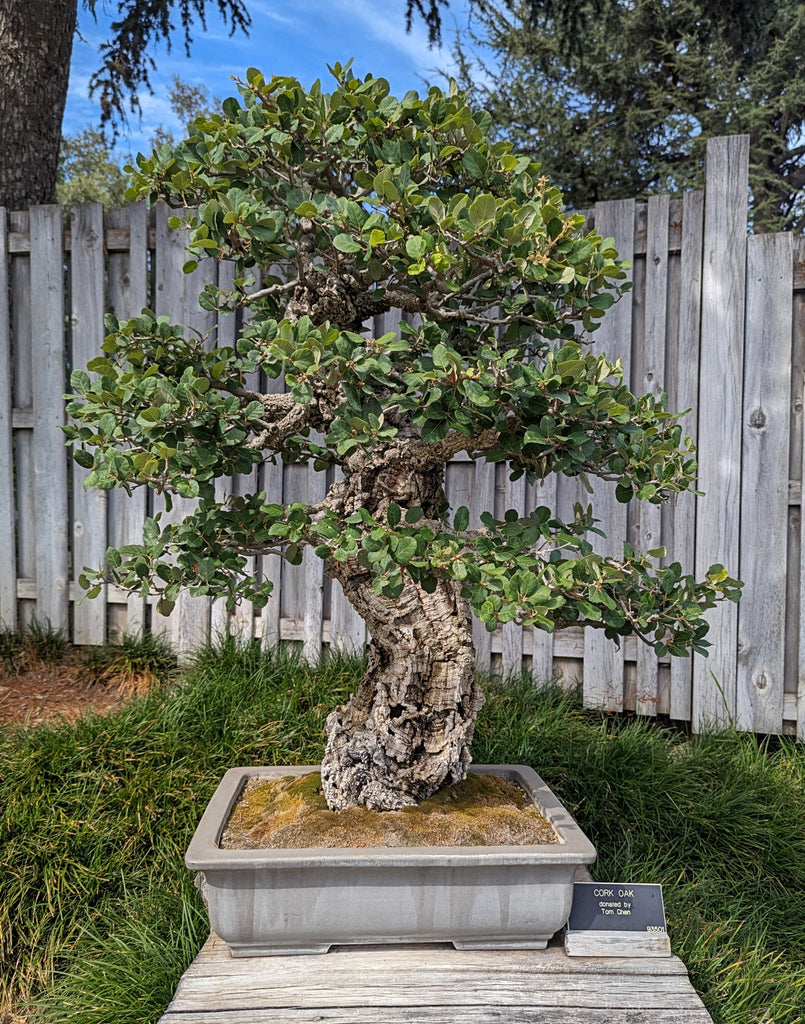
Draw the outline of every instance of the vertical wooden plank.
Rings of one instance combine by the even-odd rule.
[[[805,579],[805,509],[803,503],[803,477],[805,466],[805,290],[795,290],[794,295],[791,382],[791,429],[789,447],[789,472],[791,487],[789,515],[790,519],[789,571],[786,634],[786,689],[793,694],[797,737],[801,741],[805,740],[805,595],[802,590]],[[799,270],[805,266],[805,239],[799,238],[794,240],[794,266]]]
[[[14,408],[29,417],[28,426],[16,430],[13,438],[16,486],[17,580],[36,581],[36,523],[34,487],[33,430],[33,376],[31,312],[31,262],[29,254],[18,253],[12,257],[10,270],[11,290],[12,404]],[[29,212],[11,212],[8,219],[10,231],[23,236],[29,235],[30,217]],[[18,593],[17,616],[18,624],[27,625],[35,611],[35,601],[21,600]]]
[[[788,544],[784,675],[785,679],[785,691],[784,700],[789,709],[783,718],[793,720],[796,726],[802,723],[802,714],[798,712],[798,694],[800,683],[800,634],[803,605],[801,566],[802,554],[802,478],[804,441],[803,428],[805,421],[805,292],[795,286],[792,309],[791,394],[790,398]],[[805,264],[805,239],[796,237],[793,241],[793,264],[798,272]]]
[[[106,222],[110,228],[129,228],[129,252],[111,252],[107,258],[108,304],[115,316],[122,320],[138,315],[149,303],[148,273],[148,208],[143,201],[121,209],[107,211]],[[110,543],[116,547],[142,542],[142,530],[147,511],[148,490],[142,486],[129,496],[119,488],[108,493],[108,530]],[[130,595],[126,602],[125,630],[134,634],[143,632],[147,625],[147,602],[138,595]]]
[[[210,633],[213,640],[217,641],[228,636],[233,632],[239,635],[245,626],[247,636],[251,638],[254,633],[254,616],[251,602],[244,602],[248,607],[248,615],[240,605],[233,614],[229,612],[224,598],[218,598],[211,603]],[[226,316],[218,314],[215,341],[216,346],[235,346],[237,331],[237,314],[230,314]],[[215,479],[215,501],[222,502],[235,493],[233,476],[226,476]],[[220,288],[231,289],[234,281],[234,264],[230,261],[223,261],[218,264],[218,283]],[[256,560],[252,557],[247,560],[247,571],[254,571]],[[259,377],[259,371],[252,376]],[[256,480],[256,468],[254,474]]]
[[[67,629],[69,622],[68,595],[68,513],[67,454],[61,427],[64,423],[65,361],[64,288],[62,209],[57,206],[38,206],[30,211],[32,364],[47,371],[38,374],[33,396],[34,432],[33,457],[37,536],[36,547],[36,574],[37,616],[42,621],[49,621],[53,627]]]
[[[703,261],[699,414],[699,489],[705,493],[696,516],[696,573],[700,579],[713,563],[723,564],[733,575],[737,572],[739,553],[741,482],[741,453],[749,136],[710,139],[707,144]],[[696,729],[727,724],[735,719],[737,664],[737,606],[727,601],[709,614],[711,650],[708,658],[695,657],[693,668],[693,724]]]
[[[554,635],[542,629],[531,627],[531,636],[532,658],[531,673],[535,682],[544,684],[552,681],[555,677],[554,660]],[[529,487],[528,511],[532,511],[539,507],[546,507],[555,515],[557,496],[557,476],[553,474],[547,478]]]
[[[704,210],[704,194],[700,192],[685,192],[683,200],[682,239],[681,243],[679,305],[675,311],[678,322],[675,357],[670,384],[673,408],[679,411],[690,410],[680,422],[686,432],[695,434],[698,420],[698,397],[700,362],[700,339]],[[694,493],[687,492],[676,497],[673,507],[673,539],[670,551],[671,561],[679,561],[686,572],[694,567],[695,543],[696,500]],[[692,658],[672,658],[670,669],[670,718],[690,722],[692,715]]]
[[[615,710],[622,710],[624,698],[624,665],[623,650],[605,637],[602,629],[586,629],[584,643],[584,706]],[[632,296],[628,293],[621,298],[604,318],[601,326],[593,337],[596,349],[605,353],[610,360],[623,360],[627,382],[631,344]],[[627,516],[626,507],[615,500],[614,486],[598,482],[594,502],[595,513],[607,535],[605,540],[594,537],[595,548],[603,555],[621,558],[626,537]],[[596,230],[604,237],[613,237],[616,248],[622,258],[631,260],[634,246],[635,200],[621,200],[597,204],[595,210]]]
[[[103,207],[99,202],[76,205],[71,214],[71,245],[70,264],[71,286],[72,366],[83,369],[91,359],[100,356],[104,335],[104,240]],[[78,596],[81,592],[76,580],[85,566],[94,569],[103,566],[107,542],[107,492],[96,488],[84,490],[84,481],[90,472],[72,461],[73,535],[73,557],[72,574]],[[73,641],[77,644],[103,644],[106,638],[106,613],[107,589],[105,585],[96,599],[78,599],[73,609]]]
[[[276,555],[267,555],[262,558],[263,577],[272,582],[273,589],[267,604],[261,611],[261,639],[263,648],[268,650],[277,646],[281,638],[282,582],[282,559]],[[267,503],[285,504],[284,479],[284,468],[281,460],[278,456],[274,462],[267,460],[262,467],[262,488],[265,492]],[[283,393],[285,379],[281,376],[275,379],[267,378],[264,388],[266,393]]]
[[[799,468],[800,488],[799,525],[800,529],[799,558],[799,627],[797,639],[798,670],[797,677],[797,738],[801,741],[805,741],[805,608],[803,592],[805,585],[805,437],[800,436],[800,464]],[[805,245],[800,251],[805,258]],[[805,328],[805,315],[803,315],[802,324]]]
[[[348,655],[361,655],[367,642],[367,631],[364,621],[346,598],[339,582],[332,578],[331,602],[330,645],[332,650],[342,652]],[[343,474],[339,466],[335,468],[335,481],[343,479]]]
[[[502,626],[502,672],[504,679],[519,676],[523,670],[523,628],[513,621]],[[507,510],[512,509],[522,516],[525,510],[526,480],[524,476],[515,481],[509,479],[509,468],[507,464],[505,504]]]
[[[129,228],[129,248],[127,252],[110,252],[107,257],[107,278],[108,304],[115,316],[122,320],[137,316],[148,304],[148,209],[145,203],[140,202],[121,209],[107,211],[106,222],[109,228]],[[141,542],[143,525],[147,512],[148,488],[140,487],[129,496],[121,488],[108,492],[108,531],[110,544],[117,547]],[[143,632],[147,624],[145,599],[137,595],[130,595],[126,602],[125,630],[134,634]]]
[[[665,362],[670,200],[669,196],[653,196],[648,199],[647,224],[644,345],[642,364],[642,385],[635,389],[644,394],[650,394],[659,402],[666,390],[666,372]],[[657,714],[659,698],[657,658],[652,648],[639,641],[637,647],[637,678],[635,711],[640,714],[653,716]],[[644,552],[659,547],[663,542],[661,532],[661,507],[644,501],[640,509],[640,547]]]
[[[185,231],[168,228],[169,208],[161,202],[156,205],[156,263],[154,304],[157,315],[167,314],[173,323],[190,326],[191,322],[195,328],[204,332],[208,327],[208,321],[203,313],[198,311],[197,298],[199,291],[208,278],[209,268],[202,263],[194,274],[185,275],[182,269],[186,260],[185,248],[187,235]],[[205,597],[194,597],[183,590],[164,627],[164,631],[181,659],[185,659],[195,650],[209,639],[210,621],[210,599]],[[173,509],[169,514],[155,496],[154,511],[162,511],[161,523],[180,522],[194,510],[196,504],[195,500],[173,497]]]
[[[470,512],[472,528],[477,529],[480,525],[480,516],[483,511],[493,511],[495,492],[495,464],[479,459],[475,464],[475,475]],[[476,664],[479,670],[488,673],[491,669],[491,634],[480,620],[473,618],[473,638],[476,654]]]
[[[311,665],[317,664],[321,658],[322,644],[324,570],[324,561],[317,556],[312,548],[308,546],[304,550],[302,567],[304,574],[305,589],[303,658]],[[307,504],[315,504],[322,501],[326,495],[326,473],[314,471],[312,461],[307,466]],[[312,434],[313,443],[321,443],[322,438]]]
[[[0,579],[0,627],[17,628],[17,576],[15,522],[15,497],[12,428],[12,353],[11,346],[10,293],[7,214],[5,208],[0,207],[0,482]]]
[[[738,643],[736,725],[741,730],[780,733],[783,720],[786,559],[788,523],[788,468],[791,334],[792,330],[792,236],[788,233],[755,235],[748,239],[742,473],[741,506],[740,574],[746,584],[738,614]]]

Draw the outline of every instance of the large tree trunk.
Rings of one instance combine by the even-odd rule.
[[[61,137],[61,128],[69,79],[71,50],[76,23],[77,0],[4,0],[0,6],[0,206],[18,210],[53,201]]]
[[[380,810],[395,810],[431,795],[442,785],[464,779],[470,762],[469,747],[483,696],[475,678],[475,658],[469,609],[455,585],[445,581],[431,594],[409,583],[396,602],[373,594],[369,574],[353,562],[337,564],[331,570],[341,583],[347,596],[366,621],[371,635],[367,672],[356,694],[327,718],[328,741],[322,766],[323,791],[330,807],[337,810],[359,803]]]

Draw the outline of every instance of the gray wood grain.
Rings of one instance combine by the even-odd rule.
[[[696,528],[696,573],[700,579],[712,564],[722,564],[735,573],[739,555],[741,480],[741,453],[746,243],[749,136],[736,136],[729,139],[710,139],[707,144],[705,221],[703,249],[700,380],[698,438],[699,488],[707,496],[699,501]],[[693,727],[727,725],[736,715],[737,638],[737,607],[727,602],[708,614],[711,647],[708,659],[695,658],[693,669]]]
[[[666,392],[666,322],[668,277],[670,200],[668,196],[652,196],[648,200],[644,311],[645,315],[642,381],[638,389],[642,394],[650,394],[659,402]],[[641,643],[637,651],[637,678],[635,709],[640,715],[657,715],[659,701],[658,668],[657,658],[652,649]],[[659,547],[663,544],[661,508],[643,501],[640,511],[640,548],[645,552]]]
[[[157,315],[167,315],[172,323],[191,326],[203,334],[214,327],[212,315],[199,309],[197,299],[202,287],[212,276],[212,261],[202,261],[193,273],[185,274],[183,270],[186,259],[187,231],[171,229],[168,225],[170,210],[161,202],[156,205],[155,220],[156,229],[155,284],[154,304]],[[166,619],[160,616],[156,627],[165,632],[181,660],[185,660],[196,649],[210,639],[210,601],[208,597],[192,596],[184,590],[179,596],[172,612]],[[154,495],[154,510],[161,512],[161,523],[180,522],[191,514],[197,503],[194,499],[174,497],[172,510],[168,512],[159,497]]]
[[[515,678],[521,674],[523,666],[523,628],[515,622],[503,624],[502,631],[502,672],[504,679]],[[507,463],[506,472],[506,486],[504,502],[507,510],[511,509],[517,512],[519,517],[525,513],[526,491],[526,481],[524,476],[515,481],[509,480],[509,468]]]
[[[495,484],[495,465],[480,458],[475,464],[474,484],[470,509],[470,524],[473,529],[480,527],[480,516],[482,512],[494,510]],[[490,672],[492,662],[492,640],[491,635],[481,620],[473,619],[473,640],[476,651],[476,663],[481,671]]]
[[[148,304],[148,208],[142,201],[122,209],[108,211],[106,215],[107,229],[126,231],[128,242],[126,250],[109,252],[107,256],[107,281],[108,303],[115,316],[122,320],[138,315]],[[148,488],[140,487],[129,496],[119,488],[108,493],[108,525],[109,543],[115,547],[142,542],[142,526],[147,514]],[[125,600],[125,630],[135,634],[143,631],[146,626],[146,600],[138,595],[128,595]]]
[[[680,278],[676,319],[678,325],[675,351],[669,383],[672,407],[675,411],[689,410],[681,422],[686,434],[695,435],[698,421],[698,391],[700,356],[700,327],[704,209],[704,193],[688,192],[684,194],[680,266]],[[695,535],[696,497],[688,491],[676,497],[672,507],[673,538],[669,547],[670,562],[679,561],[683,567],[693,567],[695,563]],[[690,721],[692,704],[692,659],[674,658],[670,670],[670,694],[669,711],[671,718]]]
[[[0,489],[0,624],[12,629],[17,626],[17,570],[16,557],[14,473],[13,454],[12,358],[10,304],[10,282],[8,244],[8,222],[5,208],[0,208],[0,481],[6,482]]]
[[[316,555],[313,548],[307,546],[304,551],[302,568],[304,573],[305,590],[304,621],[305,636],[302,653],[305,660],[310,664],[314,665],[318,663],[321,657],[323,645],[323,609],[324,561]],[[307,467],[307,493],[306,500],[308,504],[317,504],[325,498],[327,489],[325,472],[315,472],[312,460]],[[321,444],[323,437],[314,433],[311,438],[313,442]]]
[[[567,957],[560,945],[540,951],[457,951],[445,945],[408,946],[338,947],[326,955],[233,959],[219,939],[212,937],[185,974],[161,1023],[230,1021],[236,1024],[300,1024],[313,1021],[406,1024],[413,1021],[475,1024],[482,1021],[529,1022],[533,1024],[573,1024],[583,1021],[657,1022],[661,1024],[708,1024],[710,1019],[689,981],[683,964],[675,957],[651,958]]]
[[[261,611],[261,636],[263,646],[267,649],[275,647],[281,640],[282,587],[282,560],[276,554],[262,557],[262,567],[263,577],[273,583],[273,591],[267,604]],[[268,503],[282,504],[287,501],[284,484],[285,476],[281,460],[277,457],[276,461],[266,461],[262,468],[262,488],[266,494],[266,499]],[[284,389],[284,379],[280,377],[275,379],[267,378],[264,384],[266,393],[281,393]]]
[[[530,644],[531,660],[531,673],[535,682],[539,684],[549,683],[555,679],[554,654],[555,635],[539,628],[531,627],[524,631],[524,647],[527,651]],[[555,475],[531,485],[527,488],[527,511],[531,512],[540,507],[545,507],[555,514],[557,501],[557,481]]]
[[[61,427],[65,422],[64,401],[62,397],[66,390],[65,370],[66,364],[64,320],[63,238],[62,209],[57,206],[39,206],[30,210],[31,260],[31,353],[35,376],[33,395],[34,438],[33,445],[34,489],[36,535],[36,565],[37,615],[42,622],[48,621],[55,628],[67,629],[69,620],[68,597],[68,521],[67,454]]]
[[[805,519],[802,502],[805,477],[805,438],[803,434],[805,419],[805,292],[795,293],[794,300],[794,364],[792,378],[792,404],[793,426],[791,442],[791,462],[792,490],[798,492],[791,498],[792,540],[789,568],[791,575],[788,589],[789,611],[787,636],[791,650],[790,664],[793,668],[787,681],[794,681],[793,690],[797,738],[801,741],[805,740],[805,600],[802,583],[805,578]],[[794,259],[796,268],[805,264],[805,240],[798,239],[795,245]]]
[[[622,710],[624,705],[624,652],[604,636],[603,630],[589,628],[585,637],[584,700],[586,706],[611,710]],[[607,538],[592,537],[591,541],[598,552],[621,559],[626,538],[627,508],[616,500],[614,485],[596,480],[593,507]],[[613,362],[621,358],[628,369],[631,352],[632,322],[632,296],[628,292],[611,309],[593,336],[594,349],[605,354]],[[615,246],[622,259],[630,259],[633,251],[635,204],[632,199],[596,204],[595,213],[596,229],[601,236],[614,238]],[[630,382],[626,369],[626,383]]]
[[[36,544],[37,527],[35,514],[33,440],[33,382],[31,310],[31,266],[29,245],[26,253],[12,256],[10,270],[12,370],[13,438],[16,492],[17,574],[18,622],[27,623],[35,612]],[[9,240],[16,234],[23,234],[30,240],[28,212],[9,213]],[[23,578],[32,581],[34,589],[31,598],[26,601],[21,592]]]
[[[104,295],[103,206],[99,203],[78,204],[72,211],[70,267],[71,289],[72,365],[79,368],[100,355],[104,336]],[[73,559],[72,574],[75,581],[85,566],[94,569],[103,566],[107,544],[107,492],[94,488],[86,491],[83,483],[90,472],[71,461],[73,520],[72,527]],[[105,585],[96,599],[77,601],[73,611],[73,641],[78,644],[103,644],[106,639],[106,613],[107,589]]]
[[[783,717],[785,616],[786,600],[786,560],[788,525],[788,458],[791,380],[789,362],[791,349],[793,256],[791,234],[761,234],[748,238],[747,263],[747,300],[743,428],[740,560],[740,572],[745,586],[739,611],[736,722],[739,729],[780,733]]]

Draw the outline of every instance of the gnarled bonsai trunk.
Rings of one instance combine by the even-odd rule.
[[[321,771],[327,805],[338,810],[357,803],[381,810],[394,810],[431,795],[441,786],[464,778],[470,762],[469,747],[484,696],[475,679],[475,660],[469,608],[452,582],[442,582],[432,594],[409,582],[396,602],[372,593],[370,574],[353,562],[333,565],[330,572],[341,582],[346,595],[367,623],[371,637],[367,672],[356,694],[327,718],[328,739]]]

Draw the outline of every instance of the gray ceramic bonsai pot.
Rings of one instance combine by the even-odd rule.
[[[541,948],[569,919],[575,867],[595,861],[596,851],[577,824],[535,772],[526,766],[473,766],[472,771],[491,773],[520,782],[560,837],[560,844],[523,846],[239,850],[219,848],[221,833],[248,778],[299,775],[318,770],[316,766],[235,768],[228,770],[204,813],[186,854],[187,867],[199,873],[213,931],[223,938],[235,956],[325,952],[334,944],[437,942],[450,941],[458,949],[497,948]]]

